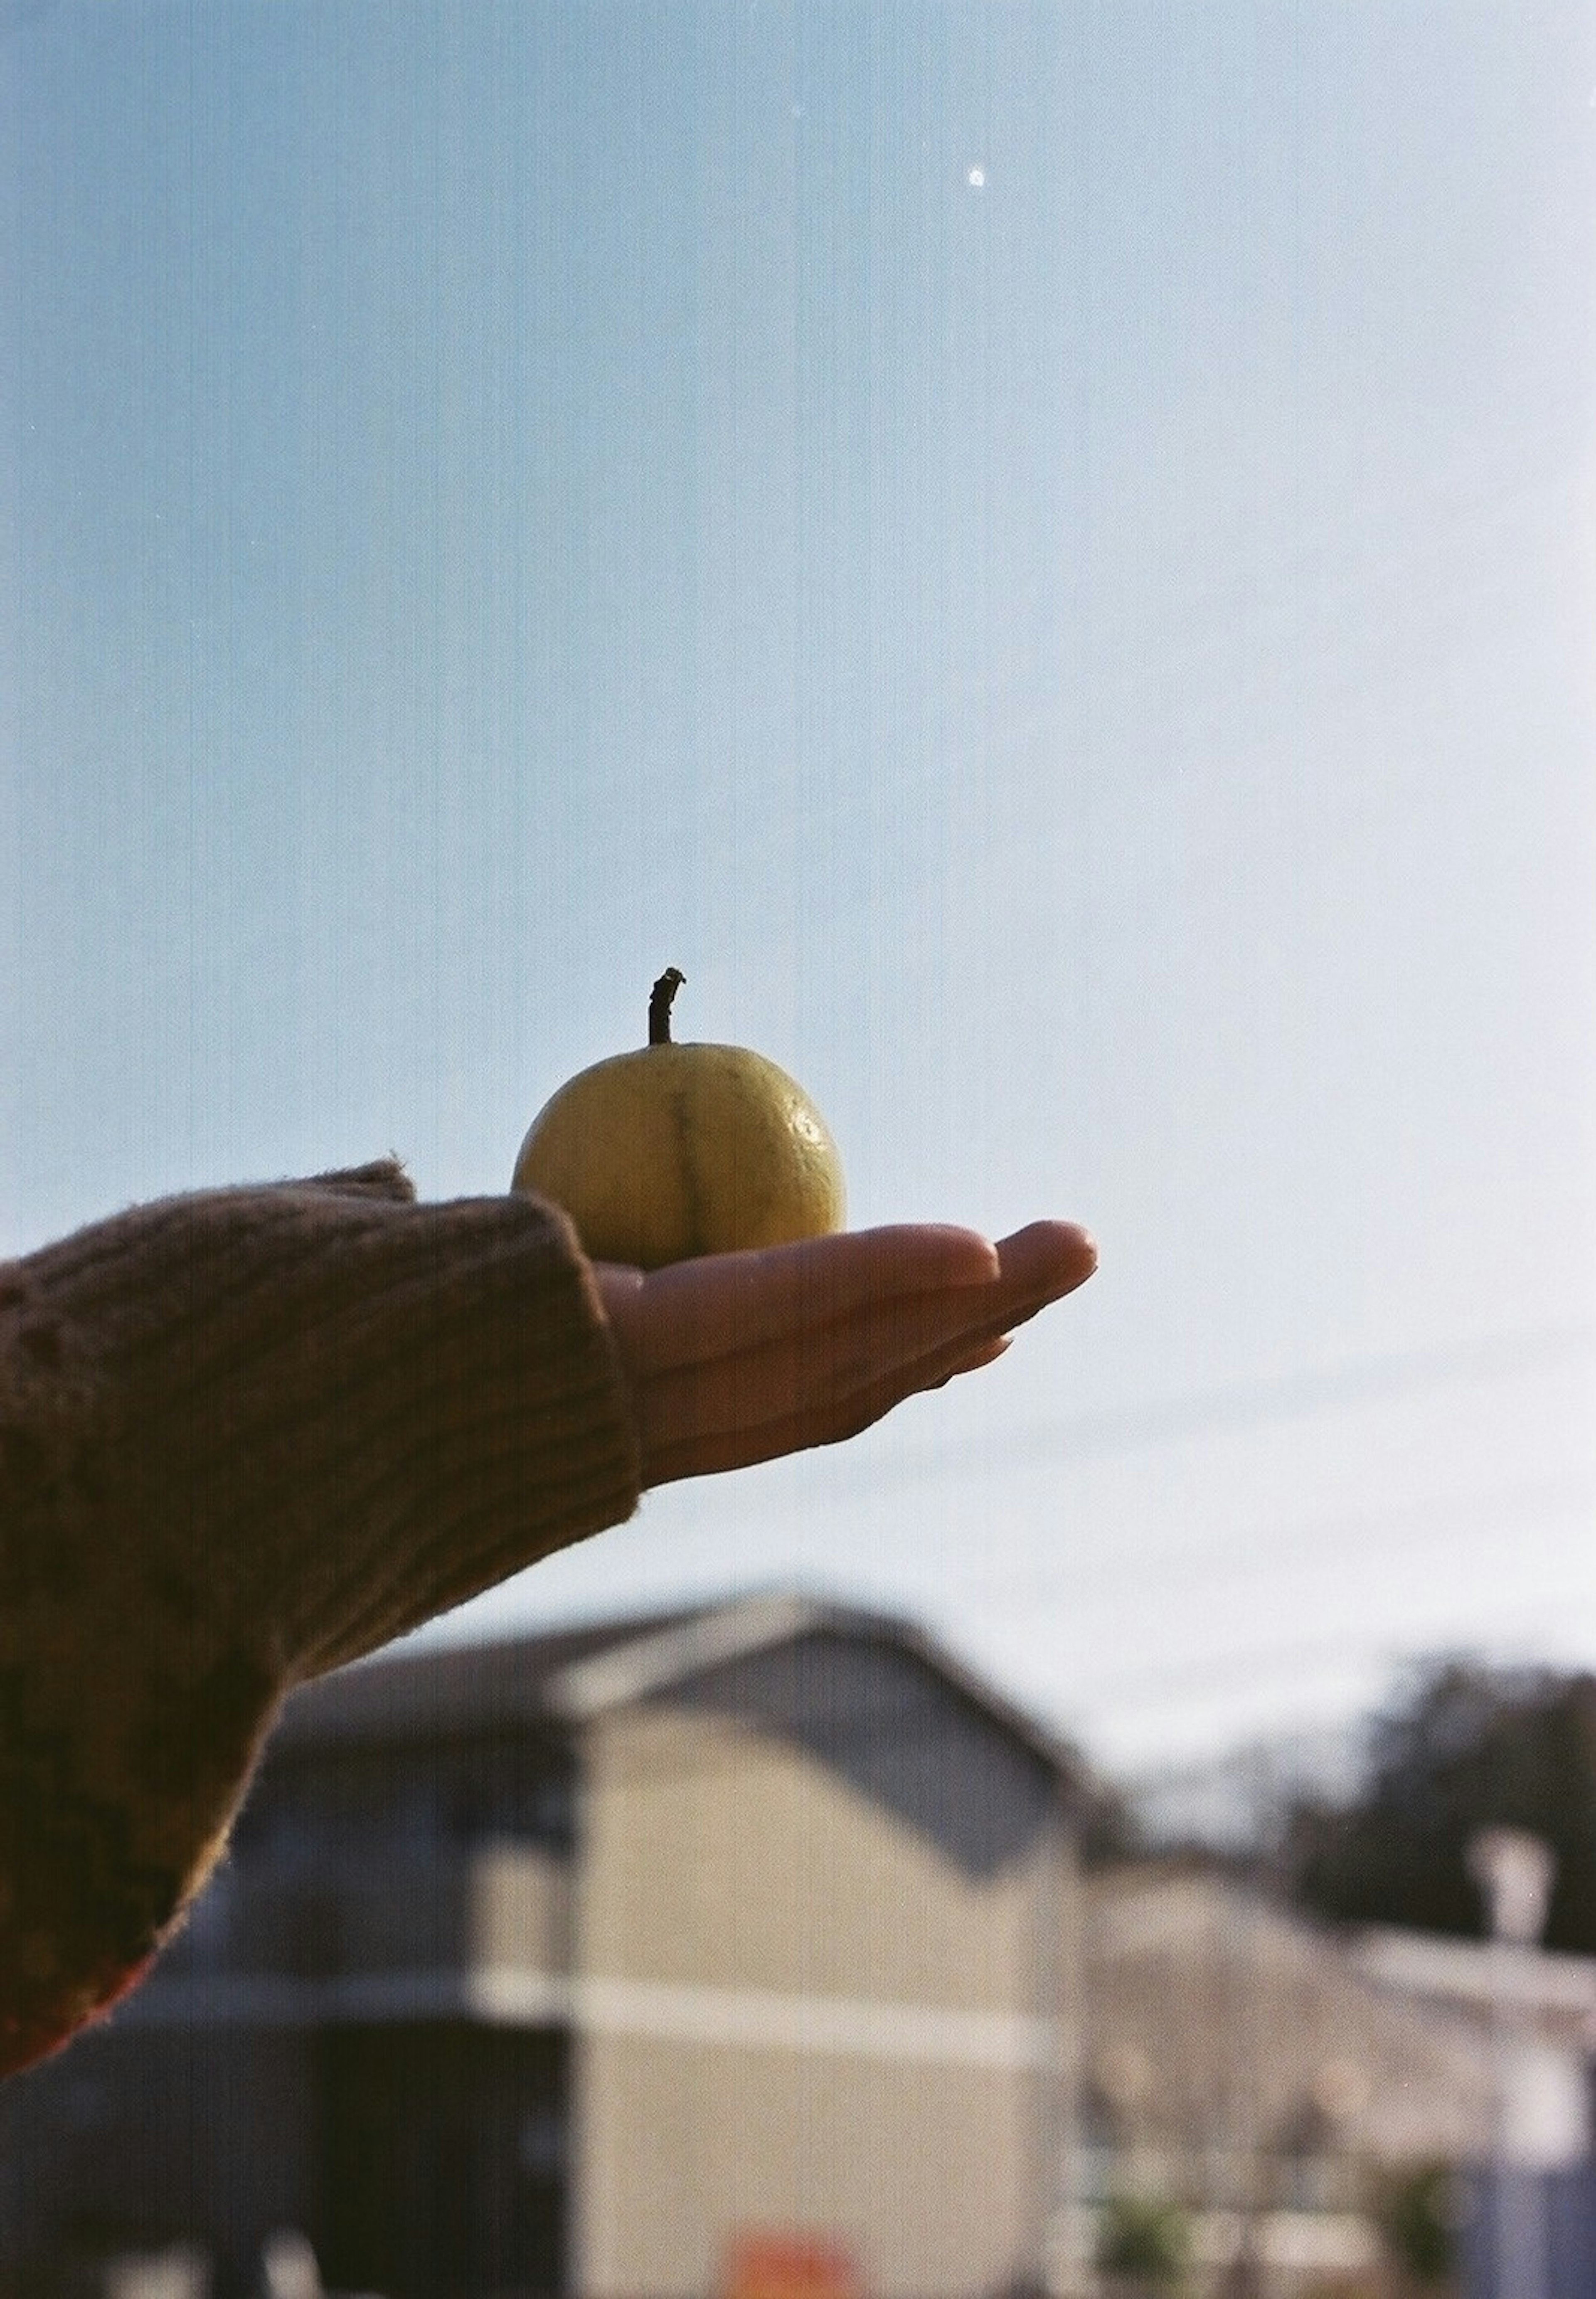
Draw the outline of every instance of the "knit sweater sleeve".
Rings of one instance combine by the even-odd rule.
[[[519,1196],[420,1206],[396,1164],[309,1182],[200,1193],[137,1208],[0,1270],[0,2071],[39,2054],[148,1959],[223,1838],[281,1697],[294,1683],[360,1656],[569,1543],[631,1514],[640,1489],[636,1440],[624,1380],[588,1270],[561,1214]]]

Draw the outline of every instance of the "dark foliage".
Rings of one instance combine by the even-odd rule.
[[[1443,2284],[1457,2270],[1456,2208],[1451,2169],[1443,2164],[1424,2166],[1393,2181],[1377,2201],[1376,2217],[1387,2252],[1410,2279],[1421,2287]]]
[[[1375,1724],[1363,1791],[1350,1806],[1301,1804],[1288,1823],[1285,1871],[1298,1903],[1331,1918],[1480,1937],[1487,1929],[1481,1895],[1467,1869],[1467,1846],[1477,1830],[1496,1824],[1524,1829],[1542,1837],[1557,1854],[1558,1868],[1544,1941],[1552,1949],[1596,1953],[1596,1677],[1541,1669],[1501,1669],[1460,1658],[1420,1668]]]
[[[1191,2249],[1188,2216],[1178,2204],[1160,2199],[1126,2195],[1111,2199],[1104,2207],[1095,2247],[1095,2264],[1101,2274],[1134,2280],[1151,2292],[1177,2292],[1186,2281]]]

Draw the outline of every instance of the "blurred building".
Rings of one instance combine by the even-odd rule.
[[[1429,2162],[1470,2165],[1490,2154],[1494,2078],[1489,2038],[1456,2007],[1389,1987],[1361,1966],[1349,1938],[1310,1923],[1211,1862],[1175,1860],[1111,1871],[1091,1882],[1084,1940],[1085,2002],[1078,2195],[1088,2210],[1124,2195],[1171,2197],[1190,2212],[1199,2266],[1214,2280],[1245,2268],[1250,2289],[1283,2294],[1348,2287],[1378,2264],[1374,2209],[1384,2186]]]
[[[1478,1941],[1371,1928],[1354,1942],[1356,1963],[1377,1986],[1410,2003],[1441,2011],[1469,2026],[1492,2055],[1497,2082],[1496,2122],[1490,2163],[1476,2166],[1470,2179],[1464,2237],[1467,2299],[1589,2299],[1596,2290],[1596,2162],[1592,2156],[1592,2096],[1596,2075],[1596,1957],[1550,1952],[1509,1939]]]
[[[0,2095],[0,2267],[10,2276],[196,2239],[235,2278],[250,2275],[272,2229],[303,2229],[329,2286],[408,2299],[507,2292],[759,2299],[987,2294],[1038,2278],[1064,2146],[1063,2064],[1076,1902],[1068,1756],[925,1636],[897,1621],[784,1598],[479,1647],[380,1657],[305,1689],[289,1704],[224,1866],[178,1946],[108,2025]]]
[[[1509,2158],[1527,2168],[1554,2172],[1584,2162],[1591,2154],[1592,2069],[1596,2060],[1596,1958],[1514,1946],[1371,1927],[1356,1936],[1351,1951],[1357,1968],[1381,1990],[1409,2003],[1442,2012],[1491,2045],[1503,2087],[1501,2142]]]

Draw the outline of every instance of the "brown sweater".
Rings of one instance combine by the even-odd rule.
[[[586,1266],[562,1215],[515,1196],[420,1207],[399,1166],[386,1162],[312,1181],[193,1194],[137,1208],[0,1269],[0,2075],[44,2054],[139,1976],[217,1857],[279,1702],[293,1684],[353,1659],[569,1543],[631,1515],[640,1490],[636,1440],[623,1377]]]

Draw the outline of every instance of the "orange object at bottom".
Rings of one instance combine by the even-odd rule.
[[[855,2261],[845,2245],[828,2237],[811,2233],[750,2231],[735,2237],[728,2249],[722,2299],[862,2299],[862,2283]]]

